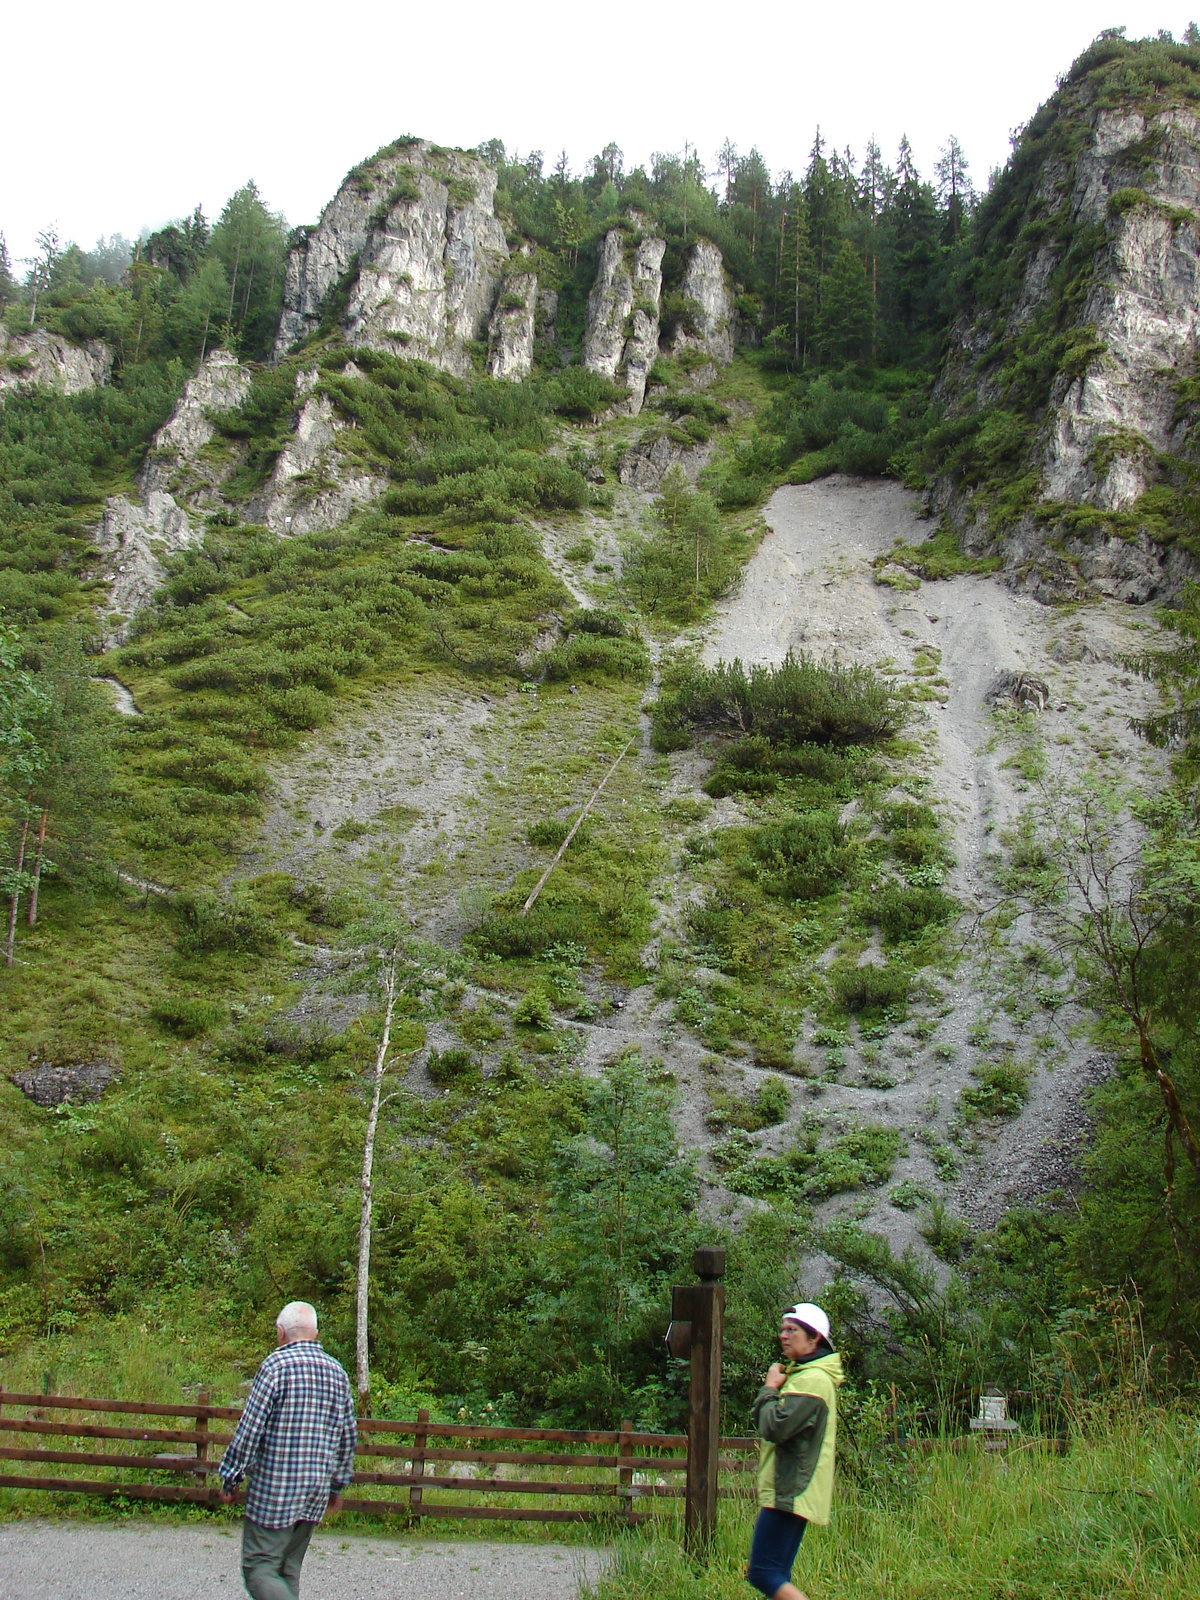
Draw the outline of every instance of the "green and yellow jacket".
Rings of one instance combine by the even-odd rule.
[[[761,1438],[757,1486],[759,1506],[783,1511],[822,1525],[830,1520],[836,1438],[836,1393],[844,1377],[840,1356],[835,1351],[787,1365],[784,1384],[778,1391],[764,1385],[752,1407],[753,1420]]]

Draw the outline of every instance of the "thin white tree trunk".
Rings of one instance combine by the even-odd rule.
[[[369,1384],[368,1308],[372,1207],[372,1168],[382,1084],[386,1068],[395,997],[396,952],[393,948],[384,988],[385,1000],[384,1025],[374,1067],[372,1098],[365,1137],[361,1181],[361,1201],[356,1301],[356,1359],[358,1406],[360,1414],[365,1414],[369,1401]]]

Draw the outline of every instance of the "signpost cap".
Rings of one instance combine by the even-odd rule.
[[[693,1258],[693,1267],[701,1281],[711,1282],[720,1280],[724,1273],[726,1261],[726,1252],[723,1247],[705,1246],[696,1248]]]

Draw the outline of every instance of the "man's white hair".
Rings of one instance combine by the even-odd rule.
[[[318,1327],[317,1313],[314,1306],[306,1302],[291,1302],[283,1307],[276,1320],[276,1324],[289,1338],[298,1334],[316,1334]]]

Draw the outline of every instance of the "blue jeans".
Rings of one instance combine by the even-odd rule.
[[[760,1508],[755,1526],[746,1577],[749,1583],[770,1599],[785,1584],[791,1582],[792,1567],[807,1525],[805,1518],[770,1508]]]

